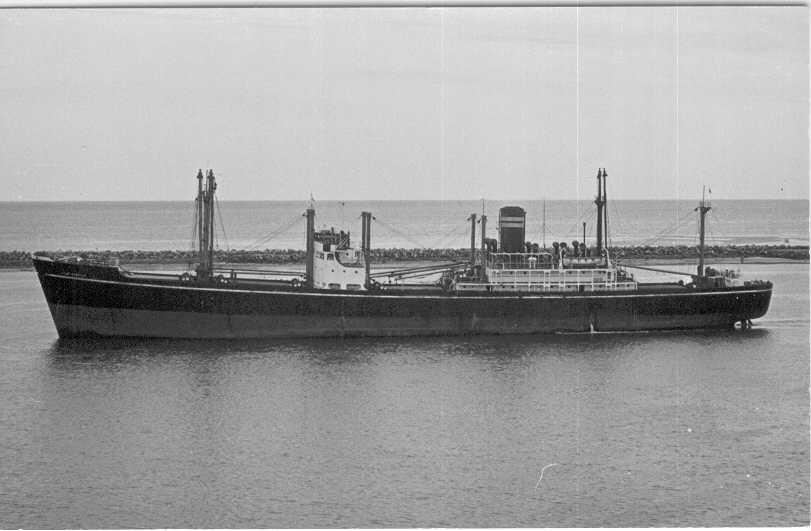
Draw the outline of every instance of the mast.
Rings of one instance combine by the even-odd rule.
[[[486,231],[487,217],[485,214],[485,200],[483,197],[481,200],[482,205],[482,209],[481,213],[480,220],[482,226],[481,233],[481,249],[482,253],[486,252]],[[482,255],[482,264],[484,264],[484,253]]]
[[[215,206],[214,197],[215,199],[216,183],[213,170],[209,169],[207,177],[207,199],[208,205],[207,209],[208,217],[207,222],[208,228],[207,232],[208,236],[207,247],[207,266],[210,276],[213,269],[214,257],[215,215],[214,217]]]
[[[208,169],[203,184],[203,170],[199,170],[197,175],[198,183],[197,209],[198,253],[200,263],[197,269],[197,277],[201,280],[207,280],[212,277],[214,254],[214,199],[216,188],[216,182],[213,170]]]
[[[582,256],[586,256],[586,249],[587,251],[586,244],[586,223],[584,220],[583,225],[583,231],[582,250],[583,248]]]
[[[594,203],[597,205],[597,252],[599,256],[602,251],[603,243],[603,208],[602,183],[602,178],[603,176],[602,169],[598,169],[597,180],[597,189],[598,193]]]
[[[603,204],[603,211],[604,215],[603,230],[604,246],[608,249],[609,241],[608,221],[607,190],[607,171],[603,167],[603,196],[602,200]]]
[[[486,249],[486,230],[487,216],[483,214],[481,217],[481,223],[482,227],[481,232],[481,249],[483,253]]]
[[[306,218],[306,268],[305,285],[310,288],[314,287],[314,231],[315,211],[311,204],[307,209],[305,214]]]
[[[370,289],[370,235],[372,214],[369,212],[362,212],[362,245],[361,245],[365,268],[365,280],[364,285],[366,289]]]
[[[471,223],[471,228],[470,251],[470,263],[471,267],[475,266],[476,258],[476,222],[477,216],[475,213],[471,213],[470,217],[468,219]]]
[[[204,253],[203,226],[203,186],[202,182],[203,178],[203,174],[202,169],[198,169],[197,180],[198,178],[198,192],[196,200],[196,218],[197,240],[197,246],[198,256],[201,260]]]
[[[703,187],[702,192],[702,199],[698,207],[693,210],[698,211],[700,216],[699,231],[699,252],[698,277],[704,277],[704,255],[705,233],[705,221],[706,213],[711,209],[710,202],[705,199],[705,191],[706,187]]]
[[[542,246],[545,250],[546,246],[545,238],[546,228],[546,200],[544,197],[542,205]]]

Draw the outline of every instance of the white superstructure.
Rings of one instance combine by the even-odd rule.
[[[313,287],[321,289],[365,290],[365,268],[362,251],[350,248],[326,251],[316,250],[314,255]]]
[[[611,291],[632,291],[637,289],[637,284],[633,277],[604,259],[576,258],[553,261],[551,253],[542,252],[538,253],[489,253],[483,261],[483,275],[461,276],[453,284],[453,289],[458,292],[484,291],[499,292],[580,292]]]

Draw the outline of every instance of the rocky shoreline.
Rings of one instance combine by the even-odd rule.
[[[726,245],[722,246],[707,246],[705,253],[707,261],[718,260],[751,261],[765,259],[769,262],[778,261],[809,261],[809,246],[771,245]],[[196,261],[194,252],[186,250],[142,251],[131,250],[113,251],[52,251],[38,253],[53,256],[79,256],[86,259],[118,260],[123,264],[190,264]],[[372,260],[376,263],[463,261],[469,259],[469,249],[463,248],[433,249],[413,248],[372,249]],[[267,249],[260,251],[230,250],[215,250],[215,260],[220,263],[239,264],[304,264],[305,250],[291,249]],[[673,262],[696,259],[699,254],[695,246],[632,246],[612,248],[612,255],[617,259],[636,262],[652,260]],[[0,251],[0,268],[26,268],[31,266],[32,253],[25,251]]]

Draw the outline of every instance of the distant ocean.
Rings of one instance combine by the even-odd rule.
[[[0,250],[183,250],[191,248],[194,202],[0,202]],[[487,233],[495,237],[499,207],[516,203],[527,210],[527,240],[541,242],[581,240],[584,221],[589,239],[595,234],[595,207],[591,201],[494,201],[479,201],[317,201],[317,227],[349,228],[358,242],[360,234],[360,212],[367,210],[373,212],[372,243],[374,247],[432,248],[465,247],[469,245],[469,214],[488,215]],[[708,244],[808,244],[809,202],[804,200],[717,200],[708,215]],[[304,248],[304,212],[308,203],[301,201],[233,201],[221,203],[217,240],[219,248]],[[609,203],[609,234],[613,245],[696,244],[698,231],[695,201],[646,201],[616,200]]]

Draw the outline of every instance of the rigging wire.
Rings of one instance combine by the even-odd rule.
[[[416,240],[408,234],[401,231],[392,225],[375,217],[374,219],[380,223],[392,233],[401,237],[411,243],[421,248],[426,249],[430,247]],[[443,234],[441,238],[446,238],[450,233],[454,232],[458,232],[459,229],[458,226],[454,226],[449,233]]]
[[[230,247],[228,241],[224,222],[222,216],[222,209],[220,205],[219,199],[215,196],[216,208],[222,231],[224,240],[225,240],[226,250],[230,250]],[[216,236],[216,230],[215,232],[215,238]]]
[[[622,217],[621,217],[617,201],[612,201],[610,204],[613,209],[614,218],[612,219],[612,223],[617,225],[618,231],[612,231],[618,234],[625,234],[625,228],[621,221]],[[613,237],[611,239],[613,245]]]
[[[712,224],[707,224],[706,230],[710,233],[710,238],[706,238],[709,240],[712,240],[716,245],[725,243],[724,242],[723,230],[715,232],[712,232],[711,229]],[[715,215],[714,210],[709,210],[710,214],[714,223],[717,227],[721,227],[721,222],[717,216]]]
[[[673,236],[676,240],[678,245],[684,245],[683,241],[689,241],[697,242],[699,230],[699,221],[695,213],[692,213],[686,217],[686,221],[680,226],[680,230],[686,231],[679,234],[674,234]]]
[[[711,214],[713,220],[718,227],[721,227],[721,222],[717,216],[716,217],[715,212],[714,210],[710,210],[710,216]],[[721,233],[716,233],[719,234],[715,237],[720,241],[722,238]]]
[[[672,234],[688,222],[692,220],[692,208],[679,217],[677,214],[676,220],[672,222],[663,229],[652,236],[639,241],[638,245],[646,245],[666,235]]]
[[[660,231],[653,236],[640,241],[637,245],[642,246],[647,246],[666,235],[671,235],[688,224],[695,221],[692,215],[692,208],[682,216],[678,218],[664,229]]]
[[[457,226],[453,226],[450,231],[443,236],[442,236],[437,248],[443,249],[447,248],[450,243],[456,239],[464,236],[470,233],[467,224]]]
[[[194,205],[192,212],[193,216],[192,223],[192,229],[191,234],[190,247],[193,252],[197,251],[196,241],[198,237],[197,230],[197,222],[199,205],[199,201],[195,198]]]
[[[377,217],[372,218],[379,224],[386,229],[398,236],[415,245],[420,248],[427,248],[426,246],[410,237],[410,236],[391,225],[382,220]]]
[[[606,248],[610,248],[614,246],[611,244],[612,240],[610,237],[614,235],[613,229],[609,235],[608,228],[608,209],[609,205],[613,206],[614,202],[609,203],[605,196],[603,196],[603,219],[605,220],[603,226],[603,240],[605,240],[605,244]],[[605,180],[603,180],[603,187],[607,186],[606,185]]]
[[[596,213],[589,209],[584,209],[578,219],[573,226],[574,227],[573,231],[579,242],[579,228],[582,227],[582,222],[587,220],[587,223],[591,222],[596,215]],[[554,240],[554,236],[551,234]],[[565,241],[565,236],[563,236],[563,237]]]
[[[699,241],[700,236],[699,231],[699,226],[698,228],[699,221],[695,217],[691,215],[690,217],[692,222],[696,225],[695,230],[691,231],[692,237],[690,238],[691,246],[698,248],[700,242]]]
[[[298,222],[299,222],[302,216],[297,213],[293,218],[285,222],[270,233],[260,238],[248,246],[247,246],[245,250],[253,250],[261,245],[266,244],[274,238],[285,232]]]

